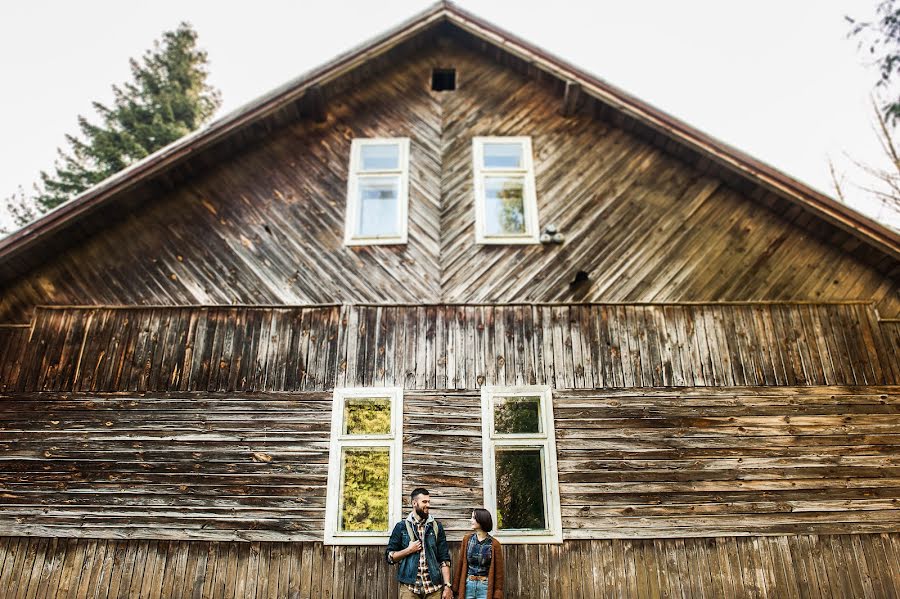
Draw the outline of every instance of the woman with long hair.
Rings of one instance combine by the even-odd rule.
[[[453,586],[454,596],[458,598],[471,599],[502,599],[504,595],[504,570],[502,546],[497,540],[489,534],[493,527],[492,516],[487,509],[477,508],[472,511],[471,524],[472,532],[463,538],[456,563],[459,564]]]

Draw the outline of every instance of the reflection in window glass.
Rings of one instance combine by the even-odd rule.
[[[399,234],[398,227],[398,213],[399,177],[361,177],[359,181],[359,196],[360,208],[357,235],[364,237],[373,237]]]
[[[351,397],[345,399],[344,408],[344,420],[343,433],[352,435],[391,434],[391,403],[389,398],[365,398]]]
[[[485,194],[486,198],[485,213],[485,229],[487,235],[518,234],[525,233],[524,192],[524,177],[487,177],[485,181]]]
[[[344,448],[341,458],[340,521],[340,530],[349,532],[364,531],[388,531],[389,463],[389,448],[376,448]]]
[[[503,434],[541,433],[540,418],[540,397],[495,397],[494,410],[494,423],[495,433]]]
[[[522,145],[519,143],[485,143],[483,147],[484,163],[484,168],[509,168],[518,169],[523,168],[522,159]]]
[[[542,472],[542,448],[501,448],[497,447],[495,455],[497,502],[497,517],[498,529],[505,530],[518,529],[543,530],[547,528],[544,501],[545,493]]]
[[[400,149],[398,144],[387,144],[385,145],[363,145],[360,149],[360,170],[395,170],[399,168],[399,163]]]

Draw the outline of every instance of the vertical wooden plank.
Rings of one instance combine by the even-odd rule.
[[[132,580],[137,569],[136,565],[141,543],[136,541],[132,541],[125,544],[125,551],[122,560],[122,567],[118,577],[114,576],[111,582],[108,597],[112,599],[129,596]]]
[[[636,573],[636,567],[634,559],[634,542],[630,539],[625,539],[622,541],[623,563],[623,578],[628,595],[634,597],[639,597],[637,586]]]
[[[270,590],[270,596],[276,599],[280,599],[287,596],[290,583],[290,571],[293,566],[291,543],[283,542],[274,543],[278,549],[278,556],[277,563],[278,567],[277,576],[277,586]]]
[[[434,339],[435,361],[435,389],[444,389],[448,388],[448,378],[447,365],[448,357],[447,353],[448,341],[448,331],[447,312],[445,307],[441,306],[435,309],[435,332]]]
[[[606,382],[605,386],[618,387],[627,386],[626,373],[631,371],[625,367],[624,362],[627,356],[627,349],[622,346],[623,340],[619,334],[618,311],[615,306],[601,306],[595,309],[598,319],[598,331],[601,338],[605,341],[606,349],[603,353],[604,359],[608,361],[609,368],[604,370]]]
[[[222,575],[217,577],[217,583],[216,587],[223,597],[231,598],[235,597],[235,590],[237,585],[238,571],[238,554],[241,543],[235,542],[222,543],[220,550],[220,556],[224,556],[225,567],[217,569],[222,571]],[[173,558],[170,547],[168,562]]]
[[[593,387],[587,385],[586,378],[587,370],[585,366],[588,360],[584,354],[582,338],[581,319],[580,315],[581,311],[580,306],[570,306],[568,310],[568,325],[564,328],[568,332],[569,344],[571,346],[572,358],[572,372],[573,388],[582,389]]]
[[[183,583],[185,576],[189,551],[189,547],[192,543],[188,541],[176,541],[170,542],[169,549],[169,558],[167,561],[167,568],[165,572],[161,592],[162,597],[179,597],[183,596]]]
[[[108,594],[105,589],[101,594],[101,581],[104,577],[104,565],[107,564],[109,553],[114,550],[113,541],[105,540],[96,540],[94,554],[94,559],[89,571],[84,574],[89,575],[86,585],[82,586],[83,590],[80,596],[87,597],[104,597]]]
[[[458,353],[459,349],[460,323],[457,317],[457,307],[448,306],[441,309],[442,322],[443,322],[444,341],[442,344],[446,358],[445,373],[446,371],[446,382],[443,388],[452,389],[462,388],[459,382]]]
[[[71,556],[67,561],[61,575],[60,582],[55,596],[60,599],[64,598],[77,596],[78,588],[83,565],[85,561],[85,552],[88,542],[83,539],[77,539],[72,544],[73,546],[66,557]]]
[[[900,534],[892,532],[892,533],[878,535],[884,551],[885,559],[886,564],[896,564],[900,563]],[[883,587],[888,588],[890,584],[893,584],[893,590],[896,595],[900,596],[900,571],[896,568],[890,568],[883,577]]]
[[[819,550],[822,557],[822,562],[828,578],[828,591],[835,597],[844,597],[849,598],[853,597],[853,593],[850,587],[850,582],[847,578],[847,574],[844,568],[844,561],[840,556],[836,555],[831,540],[828,536],[816,536],[812,538],[814,551]]]
[[[48,539],[44,538],[37,538],[32,540],[29,549],[29,555],[23,563],[16,590],[16,599],[20,598],[24,599],[33,596],[39,584],[48,548]]]
[[[322,569],[320,563],[322,552],[312,543],[301,543],[293,564],[301,569],[298,573],[299,593],[299,597],[309,597],[313,599],[316,597],[321,597],[321,579],[318,571]]]
[[[36,588],[29,588],[27,596],[37,599],[45,599],[46,597],[55,595],[56,587],[50,586],[52,580],[57,579],[65,554],[65,539],[55,537],[50,539],[47,548],[43,566],[38,584]],[[8,586],[6,582],[0,578],[0,585],[4,586]],[[0,547],[10,540],[8,538],[4,538]],[[2,564],[2,557],[0,557],[0,564]]]
[[[852,558],[852,562],[856,570],[856,576],[862,589],[861,595],[868,598],[885,596],[881,588],[877,594],[876,593],[871,574],[870,566],[866,557],[860,541],[860,535],[845,535],[843,539],[845,549]]]
[[[619,539],[608,539],[602,541],[603,549],[601,553],[604,557],[604,576],[603,580],[604,596],[609,597],[618,597],[622,593],[621,588],[618,583],[619,579],[619,570],[623,567],[617,557],[616,545],[620,544]],[[558,596],[551,594],[551,598]]]
[[[333,592],[332,597],[335,599],[345,599],[345,583],[347,576],[346,551],[348,550],[346,546],[333,546],[334,555],[333,566],[333,585],[332,583]]]
[[[528,381],[525,352],[525,342],[523,306],[513,306],[508,309],[508,321],[507,332],[508,338],[511,343],[513,359],[511,363],[513,370],[513,375],[516,385],[525,385]]]
[[[658,589],[658,596],[662,599],[673,599],[674,596],[669,585],[668,572],[668,566],[666,562],[666,555],[660,539],[647,539],[647,550],[648,560],[651,565],[652,571],[653,583]]]
[[[553,544],[549,548],[549,571],[550,593],[550,597],[558,597],[565,596],[562,594],[563,588],[563,577],[564,571],[561,567],[561,560],[564,554],[563,551],[564,545]],[[510,563],[510,569],[515,565],[511,555],[508,563]],[[511,592],[507,591],[511,597]]]
[[[808,578],[810,582],[812,597],[825,597],[829,596],[827,574],[823,574],[823,569],[824,565],[821,556],[821,551],[814,547],[812,535],[800,535],[794,538],[795,542],[795,547],[799,551],[794,555],[802,558],[804,567],[808,569]]]
[[[742,581],[740,577],[740,570],[736,561],[734,548],[730,540],[722,537],[715,538],[715,546],[719,564],[721,569],[720,571],[723,578],[723,585],[726,596],[741,596],[743,589]]]
[[[315,571],[314,575],[321,577],[321,596],[324,599],[330,599],[333,597],[334,583],[334,559],[336,546],[316,545],[317,550],[321,551],[322,559],[320,571]]]
[[[256,591],[255,595],[257,599],[267,599],[270,595],[269,589],[270,565],[270,558],[272,543],[268,542],[259,543],[258,566],[256,581]]]
[[[708,576],[708,586],[712,595],[723,597],[730,591],[723,578],[723,567],[719,561],[720,555],[714,538],[697,538],[697,544],[701,561],[699,566],[702,570],[704,576]]]

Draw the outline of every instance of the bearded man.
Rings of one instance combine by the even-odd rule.
[[[398,564],[397,579],[400,584],[399,599],[452,599],[450,571],[450,554],[443,526],[430,515],[430,494],[425,488],[415,488],[410,495],[412,510],[405,520],[398,522],[393,529],[385,554],[388,564]]]

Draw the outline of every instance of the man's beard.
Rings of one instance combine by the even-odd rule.
[[[427,518],[427,513],[422,511],[417,505],[414,509],[416,513],[416,514],[420,519],[424,519]]]

